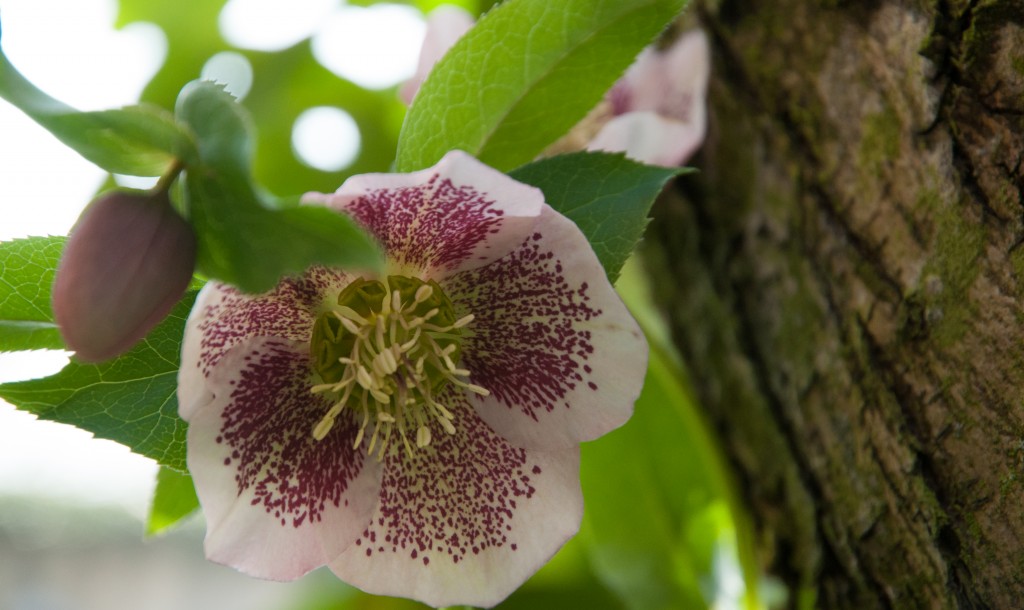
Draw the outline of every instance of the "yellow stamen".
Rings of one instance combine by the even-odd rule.
[[[438,401],[444,386],[450,383],[471,392],[487,396],[487,389],[469,382],[470,370],[458,367],[463,329],[474,320],[472,313],[456,320],[451,302],[435,283],[393,275],[387,282],[356,280],[338,296],[338,304],[325,313],[338,321],[318,322],[312,355],[325,382],[312,385],[311,392],[334,397],[332,406],[312,429],[314,439],[321,441],[331,432],[338,417],[352,417],[358,425],[353,448],[364,446],[367,453],[382,460],[397,450],[411,457],[414,450],[430,446],[439,428],[449,435],[457,433],[455,413]],[[342,415],[347,407],[350,415]]]
[[[417,447],[421,448],[425,447],[429,445],[431,440],[431,433],[429,429],[426,425],[421,425],[417,430],[416,439],[416,443]]]
[[[314,427],[312,434],[315,440],[320,441],[324,439],[333,426],[335,420],[326,416]]]

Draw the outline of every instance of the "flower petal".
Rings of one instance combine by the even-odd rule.
[[[706,134],[706,100],[710,68],[710,52],[707,37],[701,30],[695,30],[683,35],[666,51],[660,52],[647,48],[608,95],[617,116],[606,124],[588,146],[588,150],[620,151],[641,162],[671,167],[681,165],[699,148]]]
[[[305,195],[304,201],[321,203],[350,214],[380,241],[388,257],[391,273],[418,275],[424,279],[438,279],[458,270],[476,267],[501,257],[521,242],[530,230],[544,202],[541,190],[520,183],[478,161],[462,151],[451,151],[433,168],[407,174],[368,174],[350,177],[334,195],[312,193]]]
[[[578,530],[582,515],[578,448],[549,452],[533,451],[512,447],[480,420],[460,395],[452,399],[456,433],[450,437],[435,423],[432,444],[416,451],[411,459],[402,452],[386,459],[379,503],[366,530],[342,555],[328,565],[340,578],[370,593],[410,597],[437,607],[460,604],[487,608],[500,602],[540,567]]]
[[[461,316],[470,313],[476,317],[464,332],[462,363],[471,373],[471,381],[489,390],[491,395],[472,399],[477,412],[496,432],[518,446],[548,449],[566,448],[597,437],[623,424],[632,413],[632,406],[640,392],[646,368],[647,346],[642,332],[609,283],[601,265],[582,232],[569,220],[546,205],[531,236],[509,255],[489,265],[453,276],[443,285]]]
[[[665,88],[662,55],[652,47],[646,47],[622,77],[609,92],[608,96],[612,104],[614,114],[618,115],[632,112],[657,110],[664,98]]]
[[[608,122],[587,146],[588,151],[601,150],[611,152],[625,152],[627,156],[639,162],[668,167],[676,167],[686,161],[700,146],[704,138],[704,126],[666,118],[652,112],[631,112],[616,117]]]
[[[472,15],[460,7],[449,5],[442,5],[430,13],[427,21],[426,34],[421,49],[415,74],[401,87],[400,96],[405,104],[410,105],[422,84],[426,79],[433,67],[447,52],[475,23]]]
[[[196,411],[188,429],[188,464],[208,524],[205,545],[208,558],[255,576],[277,580],[292,580],[336,557],[364,529],[376,501],[380,483],[381,465],[352,447],[357,425],[341,417],[322,441],[313,440],[312,429],[330,407],[330,403],[310,393],[309,357],[304,344],[263,337],[244,341],[225,353],[214,367],[208,381],[213,397],[210,407]]]
[[[663,63],[664,77],[668,87],[667,95],[663,99],[659,114],[699,126],[702,139],[706,120],[706,100],[710,70],[710,50],[706,34],[700,30],[694,30],[683,35],[668,49],[663,53]]]
[[[178,376],[179,415],[187,422],[196,410],[211,400],[212,396],[207,386],[207,378],[222,356],[237,344],[253,337],[261,336],[308,342],[318,309],[326,296],[336,295],[337,289],[349,282],[342,272],[317,267],[311,269],[301,278],[294,279],[286,278],[271,292],[261,295],[247,295],[234,288],[218,282],[208,282],[200,292],[187,322],[183,340],[181,365]]]

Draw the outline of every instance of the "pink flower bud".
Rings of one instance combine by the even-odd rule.
[[[196,240],[190,225],[172,208],[166,192],[112,192],[102,195],[87,207],[72,231],[57,270],[52,298],[54,314],[64,340],[80,361],[97,362],[109,359],[128,350],[166,316],[185,291],[191,279],[196,255]]]

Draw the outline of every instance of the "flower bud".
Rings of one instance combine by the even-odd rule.
[[[172,207],[166,192],[128,192],[118,191],[102,195],[88,206],[72,230],[57,270],[52,297],[54,314],[64,340],[80,361],[97,362],[109,359],[128,350],[168,314],[187,288],[193,273],[196,253],[196,239],[190,225]]]

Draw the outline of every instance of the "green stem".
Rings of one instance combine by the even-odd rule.
[[[163,193],[168,192],[174,181],[181,173],[185,169],[185,165],[183,161],[179,159],[176,159],[164,175],[162,175],[157,184],[153,187],[152,191],[154,194],[159,193]]]

